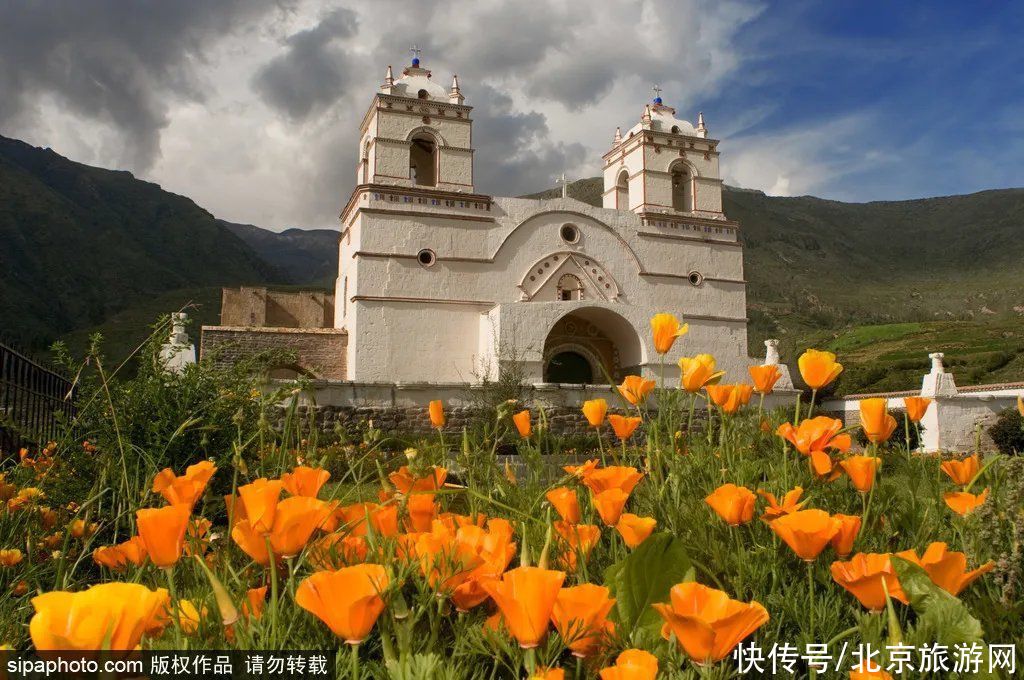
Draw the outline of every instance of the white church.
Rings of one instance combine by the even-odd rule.
[[[204,347],[239,340],[256,348],[278,345],[294,349],[301,358],[295,370],[323,379],[361,384],[472,383],[497,376],[503,362],[516,361],[529,384],[605,384],[628,373],[658,376],[661,363],[652,345],[649,320],[657,312],[672,312],[691,329],[665,359],[666,379],[678,377],[677,358],[702,352],[714,354],[729,380],[747,381],[748,356],[743,254],[738,225],[723,214],[718,141],[710,137],[701,114],[694,126],[658,97],[637,107],[638,120],[625,131],[608,131],[611,144],[602,158],[604,189],[601,209],[565,196],[542,200],[492,196],[478,192],[474,183],[473,107],[468,104],[456,75],[445,88],[416,57],[396,78],[391,66],[360,123],[356,187],[341,212],[338,275],[334,294],[276,293],[263,288],[225,289],[221,326],[204,326]]]

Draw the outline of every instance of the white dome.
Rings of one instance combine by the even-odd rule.
[[[445,88],[432,81],[427,75],[426,69],[415,69],[420,73],[407,73],[395,80],[392,93],[399,96],[414,98],[421,98],[420,92],[424,90],[427,99],[442,101],[448,101],[449,93]]]
[[[651,129],[663,132],[695,136],[697,133],[696,128],[689,122],[675,118],[673,109],[666,106],[652,106],[651,125]]]

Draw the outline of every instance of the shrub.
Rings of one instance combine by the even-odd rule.
[[[1000,413],[996,421],[988,430],[989,434],[998,450],[1007,455],[1024,453],[1024,419],[1016,409],[1010,408]]]

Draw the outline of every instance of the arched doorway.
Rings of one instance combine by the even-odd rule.
[[[578,351],[571,349],[566,349],[553,354],[547,362],[545,382],[555,383],[594,384],[593,369],[588,359]]]
[[[609,309],[601,307],[583,307],[566,314],[556,321],[545,339],[543,357],[543,378],[545,382],[560,383],[606,384],[611,380],[618,381],[630,373],[636,373],[643,362],[641,341],[635,329],[624,317]]]

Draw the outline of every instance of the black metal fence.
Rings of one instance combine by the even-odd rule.
[[[72,382],[61,374],[5,344],[0,343],[0,458],[15,454],[20,447],[44,444],[57,436],[59,413],[69,417],[74,413],[74,388]]]

